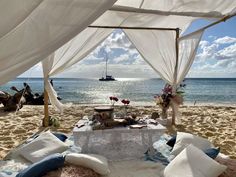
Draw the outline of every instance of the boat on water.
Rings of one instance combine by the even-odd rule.
[[[107,53],[105,53],[106,64],[105,71],[105,76],[101,76],[103,77],[99,78],[99,81],[116,81],[116,80],[112,75],[108,75],[107,72],[108,64],[107,66],[108,58]]]
[[[114,77],[109,75],[107,75],[104,77],[99,78],[99,81],[116,81]]]

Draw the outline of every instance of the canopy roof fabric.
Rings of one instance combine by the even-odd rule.
[[[235,1],[229,0],[118,0],[115,4],[115,6],[121,6],[135,8],[143,9],[158,10],[158,11],[175,12],[184,13],[189,12],[194,15],[194,13],[201,13],[201,14],[205,13],[209,13],[213,12],[225,15],[232,12],[235,8]]]
[[[67,42],[83,30],[108,9],[113,5],[116,0],[37,0],[1,0],[0,3],[0,74],[0,85],[3,84],[16,77],[34,65],[45,58]]]
[[[179,28],[184,31],[189,24],[194,20],[200,18],[206,18],[211,19],[211,18],[215,19],[224,17],[225,15],[229,15],[235,12],[236,1],[228,0],[118,0],[113,6],[110,10],[106,11],[102,16],[95,21],[92,25],[97,26],[121,26],[144,27],[169,28]]]

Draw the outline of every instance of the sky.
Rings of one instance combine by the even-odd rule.
[[[112,34],[87,57],[64,72],[55,77],[72,78],[98,78],[103,75],[105,68],[105,64],[104,53],[106,52],[109,59],[108,62],[108,74],[112,75],[116,78],[155,78],[159,77],[158,75],[143,59],[121,30],[115,30]],[[227,21],[216,25],[206,30],[205,31],[201,40],[196,57],[187,77],[202,78],[236,78],[236,16]],[[23,74],[19,77],[42,77],[42,68],[40,63],[39,63]],[[185,33],[190,33],[208,24],[210,21],[201,20],[197,20],[189,27]]]

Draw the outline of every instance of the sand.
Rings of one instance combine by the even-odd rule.
[[[205,106],[182,106],[180,109],[182,121],[182,125],[168,127],[167,133],[171,134],[177,131],[189,132],[201,136],[208,138],[214,145],[220,147],[222,153],[228,155],[232,158],[236,159],[236,107],[222,106]],[[0,159],[4,157],[7,153],[21,142],[29,137],[34,133],[41,129],[42,120],[44,116],[43,113],[43,106],[24,106],[18,113],[9,113],[3,112],[2,108],[0,108]],[[50,111],[51,116],[60,119],[60,127],[56,130],[67,133],[71,133],[76,122],[85,115],[92,115],[93,111],[94,105],[87,106],[79,105],[73,105],[65,109],[64,114],[57,113],[51,106]],[[157,106],[138,106],[134,107],[130,106],[128,112],[135,112],[138,116],[147,115],[151,115],[151,113],[155,111],[160,112]],[[122,107],[115,107],[116,111]]]

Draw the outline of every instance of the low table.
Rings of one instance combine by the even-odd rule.
[[[120,127],[111,129],[97,130],[93,130],[91,126],[91,122],[87,116],[84,116],[76,125],[73,130],[74,141],[75,145],[82,147],[82,153],[98,154],[102,155],[106,157],[110,160],[123,160],[138,159],[143,157],[145,152],[150,148],[152,148],[153,143],[159,139],[161,135],[165,132],[166,128],[160,124],[156,125],[151,124],[147,124],[147,126],[141,129],[131,129],[128,127]]]

